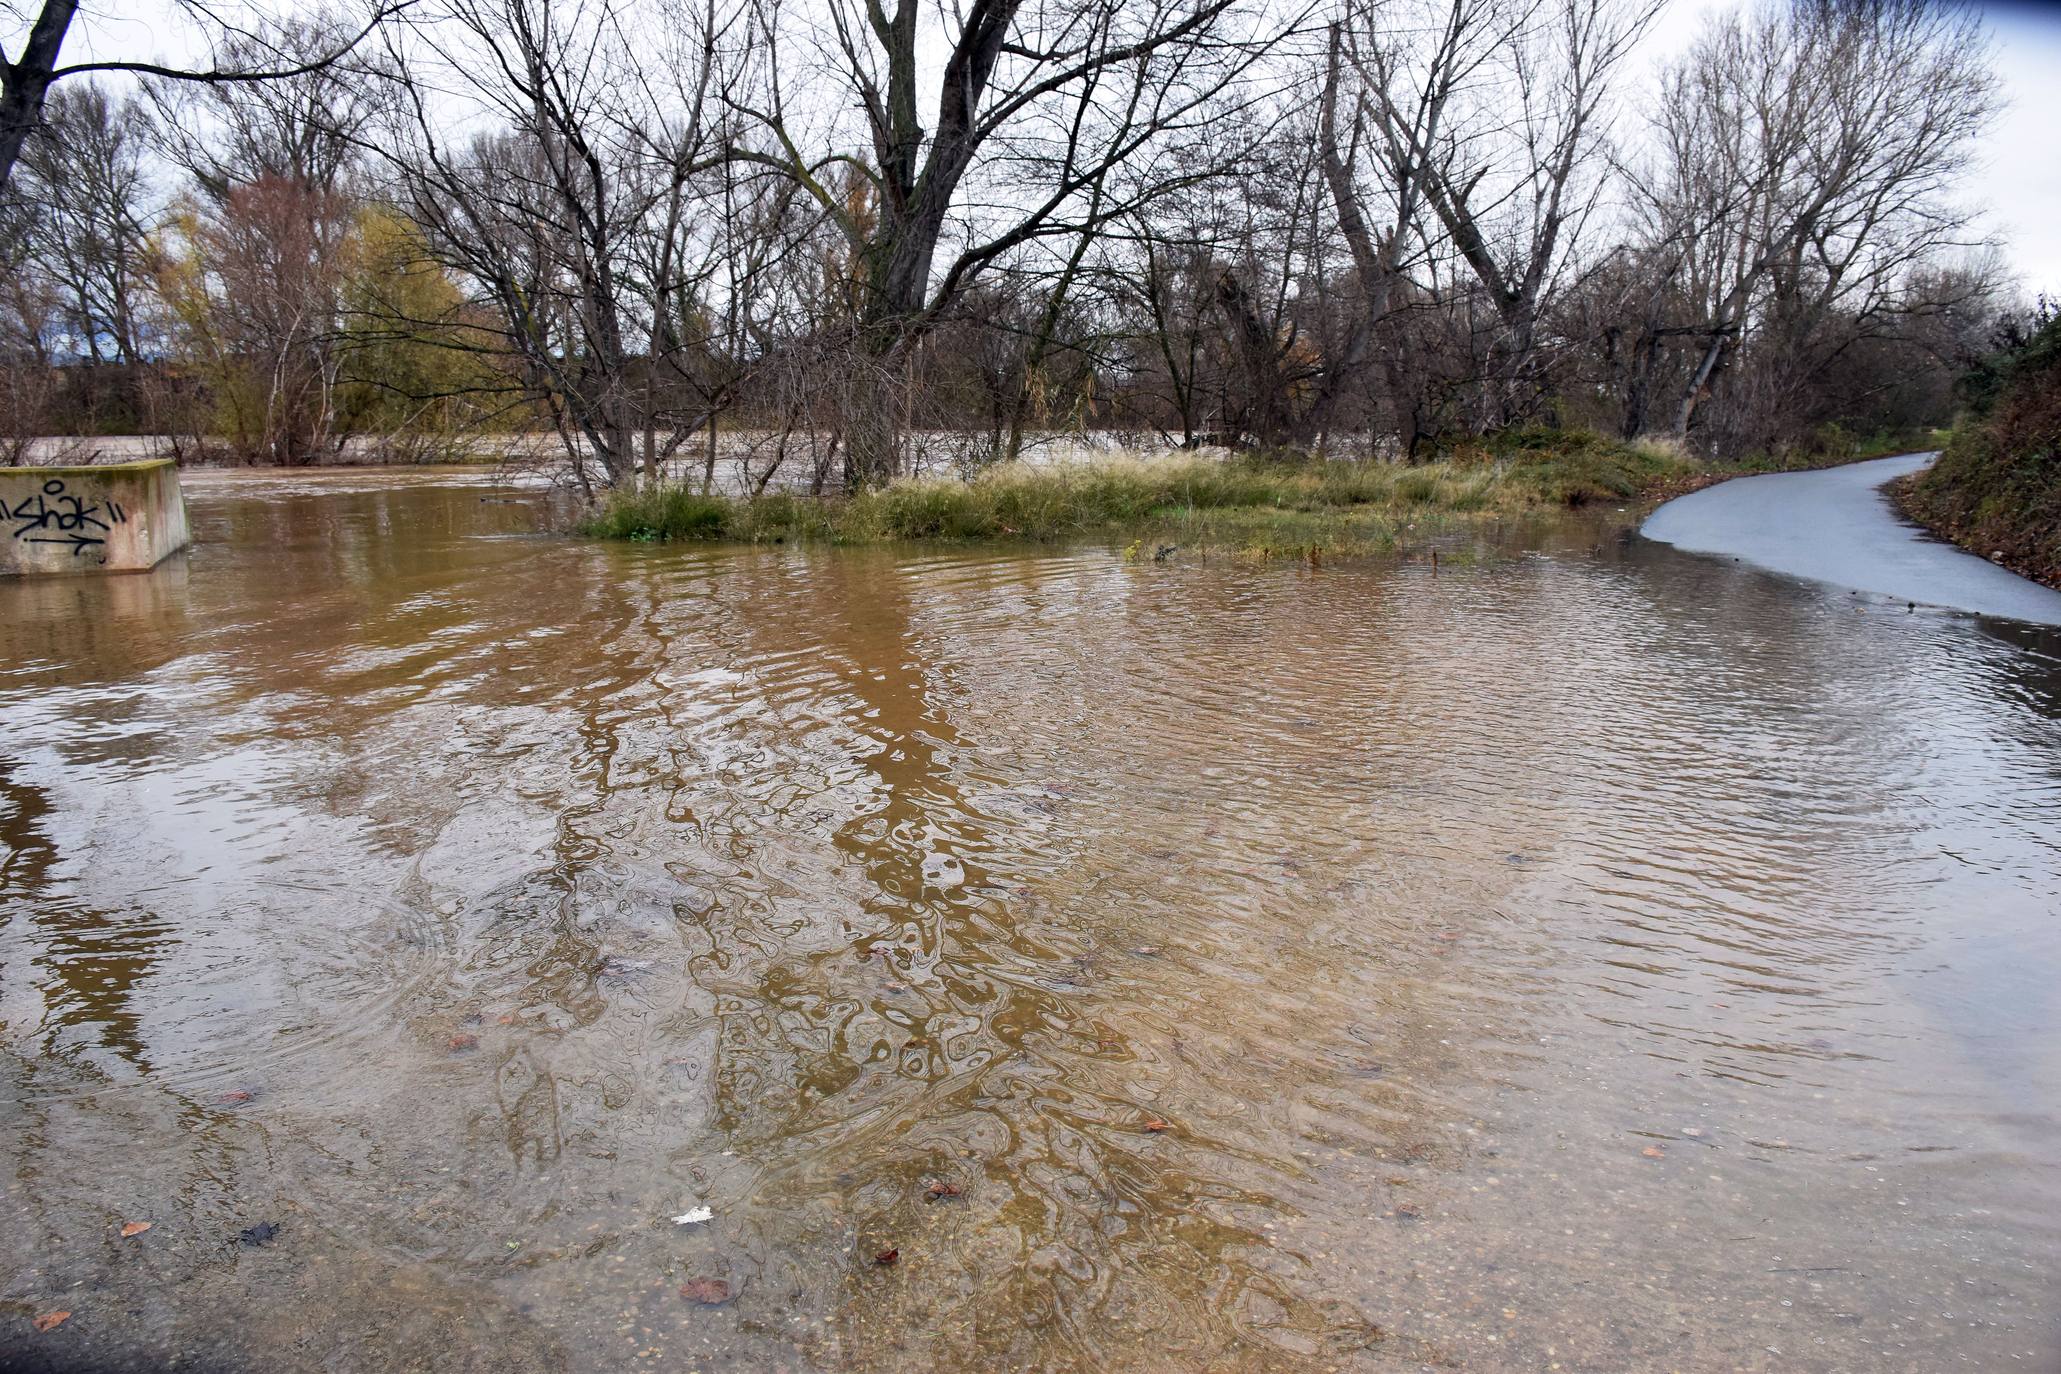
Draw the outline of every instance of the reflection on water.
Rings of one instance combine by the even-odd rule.
[[[0,585],[0,1123],[0,1351],[121,1368],[182,1353],[215,1368],[666,1369],[2041,1368],[2059,1354],[2061,640],[2041,630],[1882,610],[1654,547],[1578,538],[1461,570],[1126,564],[1100,549],[1045,553],[606,549],[534,534],[543,500],[448,477],[200,478],[191,494],[198,548],[155,575]],[[720,1305],[681,1292],[704,1278],[729,1285]]]

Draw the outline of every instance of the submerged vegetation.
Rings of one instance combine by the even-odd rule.
[[[1193,545],[1296,554],[1374,552],[1393,547],[1400,530],[1433,528],[1473,517],[1502,518],[1632,499],[1697,470],[1663,445],[1617,441],[1585,432],[1523,430],[1451,447],[1435,462],[1413,465],[1244,456],[1220,460],[1193,456],[1048,467],[1006,463],[969,479],[905,479],[843,497],[816,499],[777,492],[745,500],[673,485],[618,494],[582,524],[587,535],[634,540],[825,541],[844,543],[1011,538],[1047,540],[1098,534],[1154,535]]]

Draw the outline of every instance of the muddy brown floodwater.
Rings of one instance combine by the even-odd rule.
[[[152,575],[0,585],[0,1365],[10,1369],[385,1370],[2055,1370],[2061,1329],[2061,641],[2053,631],[1880,605],[1588,528],[1562,528],[1472,566],[1256,567],[1222,559],[1129,564],[1108,550],[812,551],[602,546],[536,533],[545,500],[462,475],[197,476],[194,550]]]

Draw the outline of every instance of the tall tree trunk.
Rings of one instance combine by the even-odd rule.
[[[45,99],[53,78],[60,49],[77,7],[77,0],[46,0],[31,29],[20,57],[9,64],[0,53],[0,189],[4,191],[27,137],[40,125]]]
[[[1337,127],[1343,64],[1343,30],[1336,22],[1329,29],[1326,77],[1322,98],[1319,135],[1322,170],[1358,281],[1345,341],[1336,358],[1325,369],[1309,414],[1312,426],[1319,434],[1328,434],[1338,405],[1365,375],[1376,330],[1386,318],[1394,298],[1396,252],[1416,202],[1418,172],[1404,169],[1395,227],[1384,241],[1378,239],[1363,210],[1354,177],[1352,153],[1341,146]]]
[[[1233,271],[1226,269],[1220,274],[1216,287],[1217,299],[1232,327],[1233,347],[1247,390],[1246,427],[1261,447],[1276,446],[1289,437],[1285,387],[1281,372],[1281,353],[1273,331],[1259,314],[1250,294]]]
[[[718,458],[719,408],[711,404],[708,417],[708,430],[706,438],[703,482],[702,486],[704,496],[712,492]]]
[[[1708,388],[1727,352],[1729,341],[1726,335],[1719,333],[1712,336],[1697,367],[1691,377],[1677,406],[1671,429],[1672,436],[1678,441],[1685,441],[1695,410],[1708,393]]]
[[[879,355],[868,353],[860,356],[858,373],[852,380],[843,467],[844,484],[847,491],[883,486],[900,474],[902,432],[897,380],[910,366],[905,350],[898,348]]]

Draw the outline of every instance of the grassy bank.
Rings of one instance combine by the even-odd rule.
[[[751,500],[704,494],[682,487],[618,494],[584,520],[580,532],[596,537],[644,541],[694,540],[757,543],[1033,540],[1100,537],[1273,556],[1304,557],[1377,553],[1472,525],[1600,505],[1637,507],[1741,474],[1820,467],[1929,445],[1932,436],[1874,436],[1859,440],[1829,431],[1807,446],[1715,466],[1686,460],[1664,445],[1610,439],[1585,431],[1526,429],[1453,444],[1436,461],[1412,466],[1289,459],[1170,457],[1054,467],[1000,466],[971,479],[909,479],[847,497],[820,499],[777,493]]]
[[[1991,364],[1992,385],[1978,395],[1931,470],[1899,483],[1895,494],[1906,515],[1965,548],[2050,586],[2061,588],[2061,319],[2055,319],[2021,349]]]
[[[1800,444],[1779,450],[1755,452],[1732,458],[1712,470],[1719,479],[1732,476],[1822,469],[1875,458],[1942,449],[1951,433],[1942,429],[1917,429],[1902,431],[1883,431],[1855,437],[1836,425],[1826,425]]]
[[[1694,469],[1663,447],[1619,442],[1580,432],[1524,431],[1449,454],[1442,462],[1410,465],[1174,457],[1049,468],[1002,466],[969,480],[907,480],[832,501],[778,494],[747,501],[671,488],[620,494],[583,522],[583,534],[635,540],[823,541],[853,543],[1014,538],[1046,541],[1098,534],[1279,555],[1346,554],[1392,550],[1405,529],[1420,534],[1475,521],[1635,500]]]

